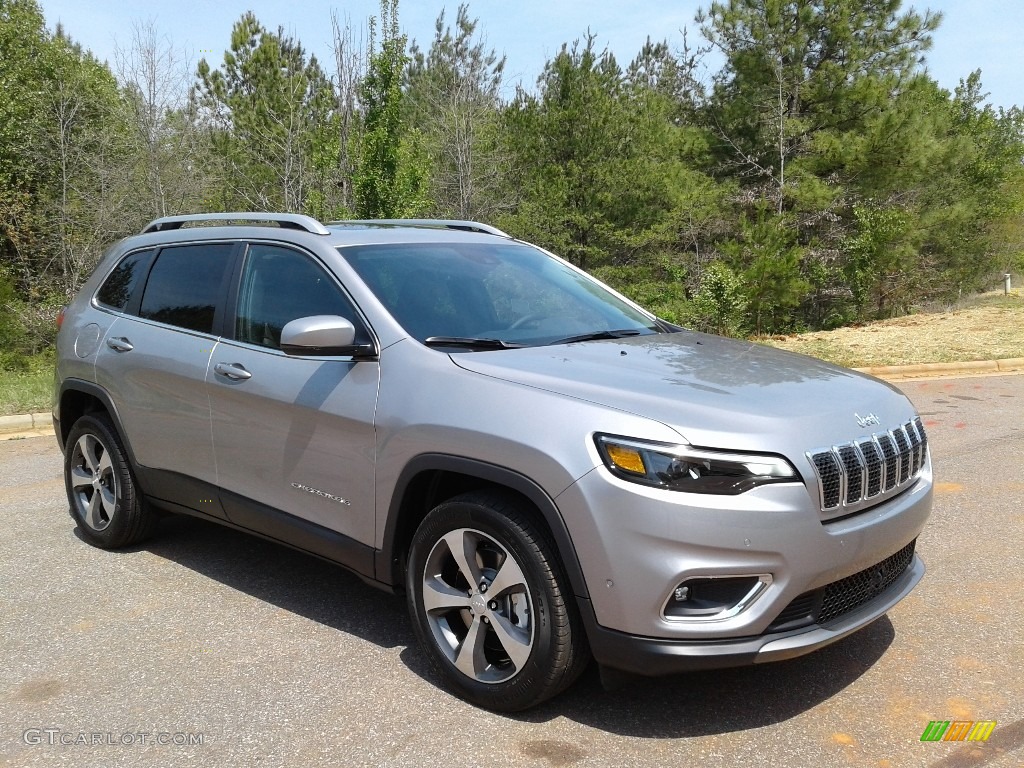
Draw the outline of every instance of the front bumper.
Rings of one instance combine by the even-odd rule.
[[[801,483],[785,483],[761,487],[737,496],[686,494],[651,488],[620,480],[599,466],[556,498],[573,542],[587,585],[595,626],[629,636],[696,644],[743,643],[758,637],[751,647],[762,653],[763,637],[815,631],[809,620],[799,623],[801,600],[869,570],[871,580],[883,577],[873,569],[892,570],[886,561],[912,544],[922,531],[932,506],[931,465],[927,461],[916,482],[900,495],[845,518],[822,520],[815,496]],[[676,588],[696,580],[737,579],[761,580],[765,585],[753,598],[717,615],[681,615],[673,599]],[[851,616],[862,616],[860,601],[840,599],[840,607],[822,611],[820,627],[841,619],[837,626],[847,627]],[[877,598],[897,593],[896,582],[888,582],[864,597],[867,604],[875,605]]]
[[[886,591],[871,601],[827,624],[792,631],[742,638],[711,640],[685,640],[658,638],[634,635],[606,628],[598,624],[589,600],[580,600],[580,606],[594,658],[604,666],[643,676],[657,676],[691,671],[731,667],[789,659],[815,651],[858,631],[882,616],[912,590],[926,573],[924,563],[916,554],[909,567]]]

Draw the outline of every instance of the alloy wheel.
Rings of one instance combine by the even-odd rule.
[[[87,433],[81,436],[75,443],[71,459],[71,479],[72,497],[77,507],[77,516],[95,531],[101,531],[108,527],[115,513],[117,497],[117,485],[110,454],[106,447],[95,435]]]
[[[478,682],[493,684],[511,679],[525,666],[533,649],[535,636],[533,600],[522,568],[507,548],[486,533],[468,528],[460,528],[449,532],[435,542],[427,558],[422,576],[423,609],[432,634],[442,652],[459,671]]]

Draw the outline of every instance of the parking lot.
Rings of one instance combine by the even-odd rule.
[[[77,538],[64,495],[60,454],[53,437],[0,442],[0,624],[5,662],[0,668],[0,766],[373,766],[876,766],[1024,766],[1024,507],[1024,376],[991,376],[901,383],[920,410],[929,433],[937,482],[934,515],[917,545],[929,573],[911,596],[868,629],[810,656],[777,664],[643,681],[608,694],[593,668],[567,693],[521,716],[496,715],[467,705],[439,689],[414,643],[403,599],[374,590],[337,567],[260,540],[190,518],[167,518],[156,538],[130,551],[103,552]],[[997,726],[986,743],[922,742],[920,736],[930,720],[996,720]]]

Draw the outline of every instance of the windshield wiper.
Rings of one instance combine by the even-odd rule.
[[[621,329],[619,330],[605,330],[563,338],[548,343],[548,345],[555,345],[596,340],[613,339],[641,335],[644,330],[634,329]]]
[[[494,338],[453,337],[445,336],[433,336],[425,339],[424,344],[430,347],[462,347],[470,349],[484,350],[503,349],[521,348],[526,345],[508,342]]]

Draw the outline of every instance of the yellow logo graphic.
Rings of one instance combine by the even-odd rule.
[[[993,721],[930,721],[921,736],[920,741],[979,741],[983,742],[988,740],[997,723]]]

